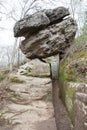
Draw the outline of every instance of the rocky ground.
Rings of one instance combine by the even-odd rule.
[[[39,78],[35,78],[23,76],[20,76],[20,78],[24,80],[25,83],[19,84],[13,84],[10,86],[10,90],[11,98],[10,97],[11,102],[7,103],[4,108],[1,112],[4,119],[8,120],[9,123],[13,126],[13,130],[34,130],[43,129],[48,130],[55,129],[53,130],[57,129],[55,128],[54,115],[52,103],[49,98],[48,100],[46,95],[51,93],[51,84],[49,84],[50,80],[50,79],[45,78],[43,79]]]
[[[10,83],[10,85],[7,91],[8,91],[8,100],[5,104],[3,108],[0,112],[0,130],[38,130],[38,129],[45,130],[56,130],[53,107],[51,100],[51,88],[52,90],[51,80],[50,78],[34,77],[29,76],[21,75],[18,73],[16,74],[12,74],[10,75],[10,79],[13,83]],[[15,81],[17,83],[14,83]],[[16,79],[17,81],[14,80]],[[22,81],[24,82],[21,82]]]
[[[50,77],[48,77],[50,73],[48,64],[40,62],[39,60],[34,60],[30,62],[20,67],[20,68],[17,73],[13,74],[10,74],[9,78],[10,82],[7,86],[5,86],[3,94],[5,95],[5,97],[3,96],[4,101],[3,99],[4,104],[0,106],[2,106],[0,110],[0,130],[56,130],[56,127],[54,115],[54,111],[52,101],[52,85]],[[63,110],[57,115],[59,116],[58,119],[62,127],[64,124],[71,125],[70,122],[68,124],[67,119],[68,117],[65,109],[60,99],[58,106],[58,110]],[[70,128],[70,126],[68,127],[65,128]],[[43,70],[44,67],[44,72]],[[38,71],[39,73],[36,72]]]

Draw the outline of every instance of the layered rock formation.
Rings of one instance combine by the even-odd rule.
[[[59,53],[60,55],[64,54],[67,49],[72,43],[74,39],[77,28],[76,22],[70,17],[64,19],[64,17],[69,15],[70,14],[68,10],[69,9],[67,9],[63,7],[60,7],[52,10],[51,9],[47,10],[43,10],[33,14],[34,15],[27,16],[16,23],[14,29],[14,35],[15,37],[19,37],[24,36],[25,38],[26,39],[22,41],[20,47],[22,51],[26,56],[26,57],[31,59],[38,58],[45,58],[50,56],[55,55]]]
[[[62,84],[61,91],[62,98],[64,102],[64,104],[65,104],[69,114],[69,116],[71,119],[74,127],[73,130],[87,130],[87,42],[85,43],[83,42],[79,44],[79,42],[76,43],[72,45],[74,46],[71,46],[70,50],[67,57],[66,58],[63,62],[60,63],[60,79],[63,85]]]

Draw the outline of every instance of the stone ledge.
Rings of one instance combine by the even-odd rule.
[[[80,130],[78,129],[85,130],[85,127],[87,127],[83,124],[87,123],[87,116],[86,118],[87,114],[87,84],[83,83],[67,82],[69,83],[66,83],[63,87],[63,89],[62,94],[65,105],[68,111],[69,117],[70,117],[73,124],[74,126],[75,124],[75,126],[74,130]],[[82,118],[81,120],[79,119]],[[79,124],[80,122],[80,126]]]

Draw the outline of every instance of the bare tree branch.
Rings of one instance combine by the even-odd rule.
[[[25,11],[24,16],[26,15],[32,6],[37,0],[33,0],[30,5],[28,9]]]

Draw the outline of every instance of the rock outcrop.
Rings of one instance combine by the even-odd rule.
[[[7,90],[8,97],[6,98],[4,94],[4,97],[8,100],[4,101],[6,102],[3,107],[3,109],[0,109],[0,130],[56,130],[56,126],[55,122],[54,113],[52,102],[52,85],[50,77],[48,77],[48,73],[43,72],[42,71],[43,67],[45,67],[47,71],[47,68],[48,64],[47,63],[39,62],[41,61],[34,59],[36,60],[33,60],[26,65],[26,63],[24,66],[20,66],[19,71],[20,72],[21,72],[21,69],[27,69],[27,74],[29,69],[29,73],[31,67],[31,76],[27,75],[26,74],[22,75],[20,73],[16,73],[16,72],[9,75],[10,82],[11,80],[16,78],[19,81],[24,81],[19,83],[17,81],[15,82],[11,82],[11,84],[9,84],[9,89],[5,89]],[[34,71],[36,67],[37,69],[37,63],[39,68],[38,72],[36,76],[36,72],[34,76]],[[44,78],[40,77],[40,74],[42,73],[42,76],[45,74]],[[7,125],[5,125],[5,123],[6,121]],[[3,121],[3,125],[2,123]],[[8,128],[7,126],[8,124]],[[7,84],[6,85],[7,87]],[[10,127],[12,128],[9,128]]]
[[[71,46],[69,52],[67,56],[63,61],[64,62],[60,62],[60,79],[62,84],[63,84],[61,88],[61,96],[63,100],[65,105],[67,108],[70,119],[71,118],[73,125],[73,130],[87,130],[87,42],[82,41],[84,42],[77,41],[76,43]],[[84,36],[82,36],[78,38],[82,38]]]
[[[74,112],[75,118],[74,116],[75,119],[75,123],[74,121],[75,126],[74,130],[79,130],[79,129],[83,130],[87,130],[87,93],[83,93],[79,92],[81,93],[76,93],[76,98],[74,104]],[[87,90],[87,86],[86,84],[86,88]]]
[[[18,70],[18,74],[29,76],[44,77],[42,78],[46,77],[49,77],[50,75],[50,70],[49,63],[45,63],[40,61],[41,60],[35,59],[33,60],[32,60],[29,62],[28,62],[25,64],[21,66],[20,67]]]
[[[31,59],[38,58],[44,58],[49,57],[53,55],[55,55],[59,53],[60,55],[64,54],[67,49],[72,43],[74,39],[77,28],[77,25],[75,21],[70,17],[64,19],[64,17],[69,15],[70,14],[68,10],[69,9],[67,9],[63,7],[60,7],[52,10],[51,9],[47,10],[43,10],[33,14],[34,15],[27,16],[16,23],[14,29],[14,35],[15,37],[19,37],[24,36],[25,38],[26,39],[22,41],[20,47],[22,51],[26,56],[26,57]]]
[[[80,83],[70,82],[68,83],[67,83],[65,91],[65,96],[64,94],[65,98],[65,102],[67,109],[69,113],[69,115],[74,125],[74,130],[80,130],[78,129],[85,130],[87,129],[87,84],[83,83]]]

